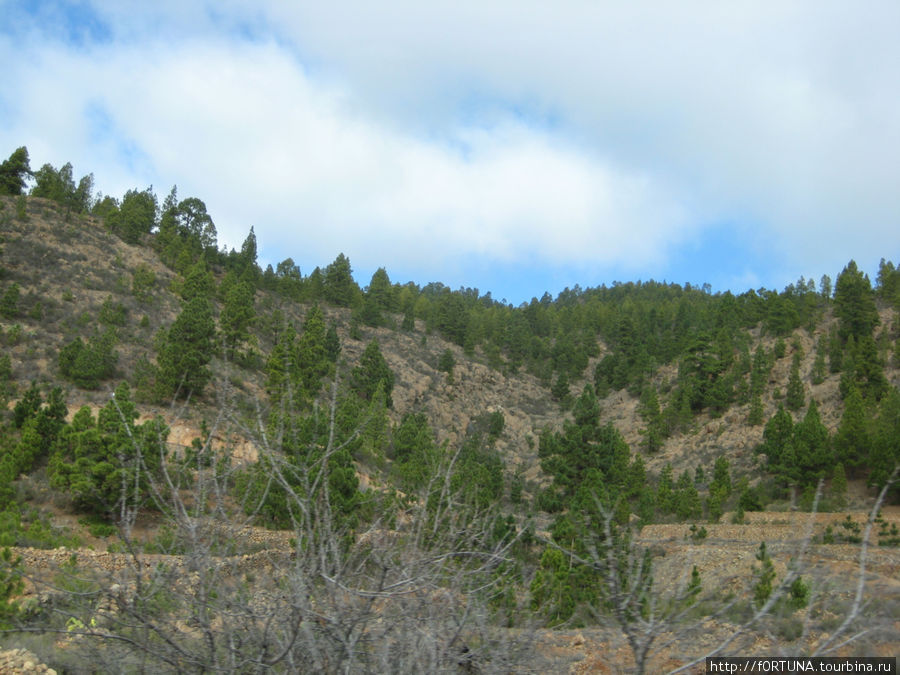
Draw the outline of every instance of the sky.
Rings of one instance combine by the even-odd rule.
[[[202,198],[216,224],[220,243],[238,249],[253,226],[263,267],[291,257],[305,275],[345,253],[361,287],[383,266],[393,282],[469,287],[515,304],[573,287],[652,279],[711,286],[713,291],[782,288],[800,278],[835,277],[851,258],[874,279],[881,257],[900,263],[900,2],[890,1],[611,2],[599,0],[298,1],[84,0],[80,2],[0,0],[0,159],[27,145],[33,169],[72,162],[76,177],[93,172],[97,189],[113,196],[152,185],[161,200],[175,184],[180,198]]]

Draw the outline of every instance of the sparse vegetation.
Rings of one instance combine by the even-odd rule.
[[[0,384],[8,412],[0,416],[0,547],[78,546],[77,535],[152,571],[115,583],[84,549],[50,581],[68,591],[49,605],[42,595],[14,608],[23,576],[39,587],[48,581],[11,553],[0,565],[0,619],[24,631],[58,630],[69,668],[109,666],[175,671],[187,653],[195,669],[223,670],[238,662],[288,670],[313,666],[321,672],[472,669],[511,672],[534,647],[533,631],[577,626],[623,637],[636,669],[649,671],[664,632],[686,640],[698,622],[725,617],[793,645],[803,645],[828,589],[820,573],[791,559],[804,553],[768,537],[737,595],[727,599],[719,578],[685,556],[736,545],[720,528],[749,533],[771,509],[853,513],[817,529],[807,540],[893,555],[900,541],[894,516],[869,527],[857,509],[879,489],[887,506],[900,499],[891,474],[900,458],[900,402],[887,327],[896,323],[897,271],[885,261],[875,289],[852,262],[837,278],[834,300],[804,280],[781,291],[714,294],[695,287],[651,282],[572,290],[513,307],[470,289],[395,284],[381,268],[361,290],[346,255],[304,276],[291,258],[261,271],[252,228],[240,251],[219,250],[215,226],[202,200],[170,194],[161,204],[149,188],[94,202],[90,175],[76,184],[69,164],[42,167],[30,196],[12,191],[2,198],[5,213],[30,208],[30,222],[3,217],[4,258],[28,263],[8,266],[1,291]],[[245,570],[246,558],[262,551],[270,568]],[[846,624],[822,621],[815,630],[846,631]],[[67,518],[76,533],[61,531],[53,519]],[[269,528],[260,544],[247,538],[260,527]],[[668,537],[653,537],[653,527],[673,527]]]

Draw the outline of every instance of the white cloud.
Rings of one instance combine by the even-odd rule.
[[[900,4],[872,2],[863,10],[840,3],[602,3],[456,3],[366,3],[216,3],[214,10],[199,3],[166,2],[128,6],[96,2],[97,14],[111,26],[112,42],[85,47],[21,36],[0,46],[7,57],[17,50],[8,81],[19,95],[0,102],[0,115],[15,112],[0,138],[12,147],[27,141],[33,157],[56,162],[77,158],[76,171],[95,170],[100,187],[113,192],[154,181],[163,194],[171,182],[207,201],[225,240],[237,246],[252,223],[266,249],[325,264],[341,249],[359,266],[422,270],[437,279],[453,257],[636,271],[642,277],[661,276],[674,249],[717,223],[743,222],[768,256],[796,270],[837,272],[849,256],[865,259],[896,255],[900,195],[893,185],[900,142],[900,49],[895,38]],[[106,137],[83,118],[84,110],[102,111]],[[725,261],[697,261],[698,281]]]
[[[237,246],[251,223],[265,240],[287,250],[314,250],[323,257],[345,249],[368,267],[392,263],[430,271],[447,255],[484,255],[507,260],[530,254],[551,263],[658,258],[664,245],[678,235],[666,231],[680,216],[678,208],[643,176],[627,174],[567,145],[547,131],[530,128],[513,120],[494,128],[456,128],[454,144],[407,134],[362,116],[348,93],[316,83],[283,49],[273,44],[228,45],[203,41],[170,48],[160,44],[133,50],[101,48],[78,56],[63,50],[43,51],[34,62],[32,74],[43,86],[30,88],[23,116],[55,137],[71,137],[73,144],[97,143],[78,114],[62,117],[48,99],[62,99],[76,111],[90,105],[101,108],[110,123],[109,155],[123,142],[145,151],[156,174],[205,199],[216,217],[222,237]],[[138,183],[153,177],[127,176]]]

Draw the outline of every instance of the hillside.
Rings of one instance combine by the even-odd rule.
[[[20,285],[22,298],[17,316],[1,319],[8,351],[14,365],[11,380],[14,390],[22,393],[34,380],[47,387],[58,384],[66,388],[71,412],[83,405],[102,406],[117,381],[133,381],[136,365],[141,358],[153,359],[153,337],[176,318],[181,303],[173,290],[178,277],[148,245],[129,245],[108,231],[101,219],[87,215],[67,218],[53,201],[36,198],[28,200],[27,222],[11,218],[15,200],[4,197],[4,283]],[[520,369],[490,367],[482,347],[470,354],[417,319],[413,331],[357,325],[355,339],[350,338],[352,309],[324,306],[325,318],[336,326],[343,347],[342,358],[349,367],[357,363],[367,342],[376,337],[396,379],[391,421],[396,424],[409,412],[425,412],[440,442],[458,445],[472,421],[484,412],[503,411],[505,431],[496,444],[509,470],[539,484],[542,480],[537,453],[537,438],[544,427],[558,427],[566,413],[543,380]],[[667,438],[659,452],[645,454],[649,469],[656,473],[666,461],[677,467],[710,466],[723,450],[741,471],[752,471],[756,462],[752,450],[761,442],[763,426],[746,424],[749,404],[731,406],[723,415],[697,414],[686,431]],[[782,400],[777,393],[786,390],[793,352],[800,353],[800,374],[809,397],[817,400],[823,423],[834,434],[843,412],[838,374],[829,374],[820,384],[811,383],[818,340],[826,339],[836,322],[832,311],[826,311],[811,330],[793,331],[785,355],[774,362],[762,400],[764,419],[769,420]],[[125,324],[120,327],[115,375],[94,391],[79,388],[61,378],[56,356],[72,336],[87,337],[100,328],[103,305],[109,300],[125,309]],[[602,419],[612,421],[632,449],[639,449],[645,424],[638,414],[638,397],[623,390],[607,394],[601,401]],[[191,409],[174,411],[159,405],[142,405],[142,417],[162,414],[172,426],[171,443],[187,446],[199,433],[199,419],[214,417],[215,401],[208,397]],[[261,367],[244,367],[217,359],[213,367],[219,377],[239,381],[238,394],[265,405],[264,374]],[[281,312],[287,321],[301,323],[310,303],[292,302],[270,291],[258,290],[254,302],[266,312]],[[133,292],[135,270],[143,265],[155,279],[150,297],[140,301]],[[752,352],[759,344],[771,352],[778,338],[756,326],[742,334]],[[886,346],[897,325],[897,310],[885,305],[880,310],[880,343]],[[609,347],[598,336],[597,355],[568,388],[575,397]],[[275,335],[266,331],[267,317],[261,312],[254,335],[260,358],[273,346]],[[886,378],[893,387],[900,385],[900,370],[888,350],[883,354]],[[659,386],[671,385],[677,376],[677,367],[661,366],[652,379]],[[437,367],[443,351],[450,350],[456,361],[452,380]],[[398,325],[402,317],[394,315],[391,323]]]
[[[217,251],[213,226],[190,200],[164,206],[137,235],[121,226],[125,202],[82,211],[43,197],[0,197],[1,339],[9,362],[3,378],[6,488],[1,542],[26,560],[22,627],[43,627],[99,639],[164,620],[158,639],[184,631],[165,668],[201,670],[227,653],[228,609],[241,603],[242,622],[295,610],[305,617],[304,656],[287,651],[272,668],[290,670],[293,657],[329,671],[352,664],[374,672],[384,665],[378,639],[401,650],[391,669],[446,670],[471,649],[486,672],[520,664],[536,639],[542,669],[563,673],[574,661],[596,665],[626,648],[629,632],[656,609],[620,622],[604,553],[640,545],[657,557],[655,588],[673,603],[688,602],[678,579],[693,567],[702,574],[705,614],[663,612],[646,635],[679,634],[681,620],[708,621],[709,635],[725,636],[753,615],[760,541],[769,541],[778,580],[805,578],[815,591],[802,607],[766,606],[753,635],[771,651],[815,651],[848,615],[875,627],[856,653],[871,653],[889,636],[898,601],[898,491],[886,492],[867,568],[859,571],[860,529],[899,455],[898,274],[888,262],[874,289],[850,265],[820,292],[802,279],[783,292],[751,291],[739,297],[655,282],[570,291],[511,308],[469,289],[393,284],[382,269],[361,289],[343,256],[303,278],[288,262],[261,270],[252,231],[241,252]],[[135,610],[143,565],[168,570],[143,582],[174,589],[166,609]],[[323,588],[292,587],[280,601],[269,579],[308,562]],[[201,586],[230,588],[228,604],[204,604],[171,572],[182,567]],[[683,636],[659,656],[671,667],[700,655]],[[93,589],[89,610],[62,593],[64,573]],[[416,622],[440,648],[432,661],[414,661]],[[868,597],[881,597],[865,615],[852,602],[857,575],[868,571]],[[193,665],[183,660],[206,630],[216,647]],[[801,535],[818,484],[824,487],[810,540]],[[198,307],[209,305],[209,335],[197,338]],[[62,545],[79,551],[80,567],[66,568],[68,554],[46,550]],[[202,359],[183,365],[196,344],[206,344]],[[840,610],[822,610],[828,592],[840,599]],[[30,645],[44,660],[61,646]],[[459,637],[439,638],[460,618]],[[52,412],[58,386],[66,413]],[[797,556],[808,565],[797,573],[787,562]],[[376,593],[372,565],[385,571]],[[325,533],[335,541],[313,556]],[[471,556],[493,563],[446,562]],[[734,601],[724,616],[709,608]],[[584,631],[571,651],[572,627]],[[129,588],[127,602],[108,590]],[[380,633],[389,616],[397,630]],[[84,619],[103,615],[100,629]],[[129,577],[129,559],[142,561]]]

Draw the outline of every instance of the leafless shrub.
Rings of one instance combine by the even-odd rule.
[[[329,407],[331,432],[325,452],[307,465],[286,462],[260,422],[254,430],[235,416],[226,396],[202,446],[194,448],[196,465],[160,456],[161,471],[154,474],[136,438],[134,459],[120,458],[140,470],[124,474],[119,514],[119,553],[61,562],[54,575],[35,575],[29,580],[41,588],[42,599],[21,631],[55,632],[70,662],[77,657],[86,668],[110,672],[252,672],[275,671],[332,673],[439,672],[510,672],[523,670],[521,656],[533,646],[526,632],[514,639],[497,623],[490,601],[503,582],[513,538],[493,541],[490,515],[463,508],[449,488],[453,457],[433,476],[428,488],[391,523],[376,519],[362,532],[353,532],[338,524],[327,490],[329,456],[340,448],[333,433],[337,385],[333,387]],[[271,467],[269,488],[286,491],[293,523],[291,543],[255,551],[247,535],[260,503],[236,503],[232,489],[235,468],[212,448],[212,440],[236,425],[256,439],[259,456]],[[165,534],[149,554],[135,535],[138,513],[146,507],[142,492],[165,518]]]

